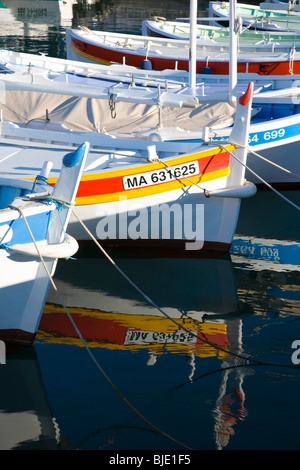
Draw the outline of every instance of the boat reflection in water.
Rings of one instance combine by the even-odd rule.
[[[2,3],[6,8],[0,13],[3,18],[7,16],[12,24],[16,23],[43,24],[56,24],[61,21],[61,25],[70,25],[73,17],[73,8],[74,0],[26,0],[26,3],[22,0],[3,0]]]
[[[212,412],[214,417],[216,446],[221,449],[228,444],[230,436],[234,434],[234,425],[248,414],[244,406],[245,395],[243,389],[244,369],[239,367],[232,367],[240,362],[238,356],[231,356],[228,351],[237,354],[242,354],[241,332],[242,323],[238,315],[239,308],[233,266],[230,259],[204,260],[162,259],[118,259],[117,264],[126,274],[161,310],[148,303],[108,261],[99,258],[77,258],[75,270],[71,260],[60,263],[55,278],[56,285],[68,310],[88,347],[128,352],[147,350],[145,366],[156,366],[164,354],[185,355],[190,369],[184,380],[192,383],[195,377],[198,358],[218,358],[224,368],[215,407]],[[64,309],[58,305],[56,294],[52,288],[40,324],[37,339],[49,343],[83,346],[83,345]],[[178,369],[178,379],[182,382],[182,373]]]
[[[72,0],[2,0],[6,8],[1,8],[0,13],[0,46],[2,49],[13,50],[20,52],[25,51],[57,57],[64,56],[65,45],[64,40],[65,36],[64,29],[72,26],[73,12],[73,5]]]
[[[1,405],[0,414],[0,450],[54,450],[59,448],[59,442],[60,438],[58,426],[52,414],[40,369],[37,356],[33,346],[21,352],[7,357],[6,365],[1,365],[0,372],[1,383],[0,394],[0,401]]]

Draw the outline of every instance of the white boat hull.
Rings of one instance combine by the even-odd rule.
[[[288,12],[281,8],[269,9],[265,6],[262,8],[256,5],[246,4],[241,3],[237,5],[236,11],[236,15],[242,18],[243,25],[249,28],[260,30],[281,31],[299,31],[299,10],[291,10]],[[218,18],[226,18],[229,14],[229,2],[210,1],[208,10],[209,12],[209,17],[215,17],[217,22],[211,21],[211,24],[217,24]]]
[[[240,204],[240,197],[247,197],[248,186],[242,186],[240,193],[225,194],[229,197],[222,197],[215,195],[207,198],[199,187],[192,185],[184,190],[180,188],[170,191],[165,191],[131,199],[123,195],[115,201],[97,203],[96,197],[87,198],[92,203],[85,203],[85,198],[78,198],[75,210],[79,217],[96,238],[108,246],[121,246],[130,249],[137,249],[143,251],[155,250],[161,254],[165,251],[169,256],[172,252],[178,256],[177,248],[186,256],[200,257],[205,256],[209,253],[219,255],[228,252],[237,222]],[[51,157],[55,169],[66,149],[19,148],[8,146],[5,151],[15,156],[7,160],[11,166],[10,172],[13,173],[15,168],[19,166],[20,159],[27,162],[27,169],[18,171],[18,176],[32,177],[42,158]],[[94,244],[89,234],[73,214],[69,219],[68,232],[79,242]],[[227,186],[227,175],[199,185],[212,193]],[[103,153],[91,150],[90,154],[93,158],[87,163],[92,166],[94,162],[103,157]],[[86,174],[92,180],[97,177],[91,171]],[[52,170],[53,180],[58,176],[58,170]],[[252,188],[253,194],[256,189]],[[121,165],[123,169],[127,166]]]
[[[162,253],[178,255],[177,247],[185,256],[202,257],[209,253],[218,256],[229,250],[237,222],[241,198],[250,196],[249,185],[243,185],[243,179],[229,182],[231,177],[228,169],[230,154],[225,157],[219,156],[209,171],[215,151],[208,146],[199,147],[199,143],[192,144],[189,152],[164,160],[167,166],[164,172],[162,164],[147,162],[147,158],[135,157],[136,162],[133,166],[133,141],[129,139],[113,139],[109,136],[96,133],[94,137],[99,140],[97,148],[91,145],[89,157],[77,197],[76,211],[83,222],[96,238],[111,246],[120,246],[148,251],[154,249]],[[29,127],[26,131],[29,140],[11,142],[6,133],[6,140],[12,145],[1,145],[1,158],[5,165],[5,171],[10,174],[17,173],[20,178],[32,178],[36,169],[47,156],[53,161],[54,165],[49,181],[54,184],[59,172],[59,162],[63,153],[70,147],[70,137],[68,132],[39,133],[40,137],[46,137],[45,145],[30,138],[31,133]],[[79,241],[93,244],[91,237],[75,217],[71,215],[68,232]],[[179,168],[186,173],[188,180],[178,181],[171,175],[175,168]],[[180,148],[178,143],[156,142],[157,150],[162,149]],[[123,144],[127,144],[129,155],[118,159]],[[147,156],[146,149],[154,143],[141,140],[140,143]],[[206,157],[198,157],[197,148],[208,152]],[[205,178],[192,175],[198,172],[206,171]],[[217,193],[227,188],[226,195]],[[27,164],[20,169],[20,160]],[[65,147],[61,142],[63,138],[67,138]],[[195,184],[190,184],[189,178],[194,178]],[[250,193],[254,194],[255,188],[250,186]],[[71,136],[74,143],[76,134],[72,132]],[[2,130],[10,128],[3,123]],[[203,195],[203,189],[211,196]],[[60,142],[54,142],[54,135]],[[137,152],[139,142],[135,141]],[[18,129],[13,125],[14,133]],[[84,133],[78,133],[81,139]],[[105,142],[110,146],[105,149]],[[194,153],[190,151],[195,146]]]
[[[187,77],[183,71],[170,70],[161,72],[140,70],[124,66],[100,66],[27,54],[19,54],[8,51],[1,51],[0,55],[1,63],[14,73],[3,73],[5,87],[22,85],[39,87],[45,90],[51,86],[51,90],[69,90],[69,95],[78,93],[80,88],[82,98],[64,96],[58,97],[45,93],[41,95],[24,91],[8,91],[4,89],[0,96],[3,100],[3,119],[16,121],[21,113],[27,123],[25,128],[6,129],[6,123],[2,123],[1,152],[1,160],[5,159],[5,166],[10,164],[7,159],[14,151],[12,146],[16,145],[17,158],[29,159],[31,151],[27,149],[28,145],[38,147],[42,157],[45,149],[54,148],[58,151],[72,148],[70,143],[79,144],[87,138],[91,144],[91,152],[95,156],[95,160],[105,158],[99,149],[107,147],[106,143],[116,138],[122,138],[121,148],[130,152],[132,145],[130,136],[124,133],[141,130],[140,143],[144,140],[144,152],[149,142],[145,140],[151,138],[142,132],[145,127],[156,127],[159,123],[159,114],[153,107],[153,114],[149,106],[136,104],[129,109],[123,107],[124,103],[117,102],[115,119],[108,111],[109,86],[117,93],[120,88],[119,83],[147,83],[147,87],[165,86],[164,78],[168,78],[168,88],[179,97],[187,91],[185,86]],[[249,154],[248,163],[253,173],[247,170],[246,179],[257,184],[262,182],[255,174],[272,185],[289,187],[299,185],[298,145],[300,126],[298,97],[284,98],[284,94],[298,92],[299,75],[266,77],[252,74],[248,76],[256,83],[257,91],[271,88],[271,91],[255,93],[253,100],[254,111],[261,107],[261,111],[252,118],[249,140],[250,149],[270,160],[271,164]],[[220,129],[233,123],[233,110],[216,109],[212,107],[210,113],[197,113],[197,117],[204,115],[200,119],[189,119],[189,123],[175,120],[170,125],[164,115],[162,119],[162,128],[152,133],[158,141],[164,140],[160,148],[168,147],[168,142],[174,142],[172,151],[177,151],[175,138],[186,142],[186,151],[196,148],[203,136],[202,127],[210,128],[209,138],[227,138],[232,128]],[[204,103],[208,94],[210,101],[216,95],[228,98],[228,77],[217,75],[202,75],[203,81],[197,83],[197,99]],[[238,74],[238,95],[247,88],[248,75]],[[106,100],[92,98],[99,89],[99,83],[106,91]],[[136,93],[145,90],[145,96],[157,96],[156,92],[145,87],[135,86]],[[182,125],[183,131],[178,129],[165,137],[165,126]],[[50,121],[30,121],[37,116],[44,116],[48,108]],[[78,131],[94,131],[95,129],[111,131],[111,136],[97,132],[82,133]],[[49,131],[49,138],[42,139],[41,134],[42,129]],[[90,98],[84,98],[87,88],[91,91]],[[125,86],[129,98],[132,86]],[[55,128],[55,123],[64,124],[56,127],[59,132],[52,132]],[[34,134],[33,128],[40,129],[39,135]],[[290,171],[283,171],[274,165],[278,165]],[[185,131],[189,129],[197,129],[195,133]],[[36,139],[44,144],[34,143]],[[206,118],[213,115],[214,120]],[[22,102],[22,113],[19,109]],[[68,128],[75,129],[71,133]],[[151,114],[153,119],[149,120]]]
[[[0,262],[1,266],[0,277],[1,292],[0,296],[1,300],[1,318],[0,337],[7,343],[31,344],[34,340],[46,300],[50,285],[50,281],[40,260],[18,254],[11,255],[4,250],[0,250]],[[49,272],[53,275],[58,260],[49,260],[46,262]]]
[[[156,253],[161,256],[207,257],[209,255],[217,257],[229,251],[230,246],[236,227],[240,206],[240,199],[232,198],[206,197],[200,194],[196,187],[192,187],[183,197],[182,190],[171,191],[157,196],[148,196],[136,202],[128,200],[111,203],[76,207],[76,212],[93,234],[106,246],[127,249],[131,251],[139,251],[146,254]],[[70,219],[69,231],[83,244],[93,244],[92,240],[74,216]],[[222,181],[218,183],[222,188]]]
[[[43,171],[35,181],[24,180],[14,177],[1,177],[0,182],[0,304],[0,339],[10,348],[29,346],[34,340],[57,263],[58,258],[74,255],[78,248],[77,241],[73,245],[65,232],[69,221],[71,206],[74,202],[83,168],[88,150],[88,145],[84,145],[76,152],[65,155],[62,167],[60,162],[60,175],[53,189],[45,184],[45,179],[52,165],[41,165]]]
[[[163,38],[153,38],[148,36],[128,35],[83,29],[66,29],[67,58],[74,60],[107,65],[116,64],[125,64],[131,66],[162,71],[169,69],[189,70],[190,63],[189,59],[190,55],[189,41]],[[254,73],[265,76],[280,75],[292,75],[300,73],[300,52],[294,50],[292,46],[278,46],[278,52],[275,44],[252,47],[253,51],[241,50],[237,55],[237,73]],[[197,74],[217,74],[230,75],[230,50],[227,45],[224,49],[219,46],[199,45],[196,49],[196,64],[195,69]]]

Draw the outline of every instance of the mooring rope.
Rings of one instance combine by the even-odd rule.
[[[278,191],[271,185],[265,180],[261,177],[238,158],[234,153],[227,149],[224,145],[220,144],[219,143],[220,146],[228,151],[233,158],[234,158],[243,166],[255,176],[270,189],[280,197],[283,199],[295,208],[300,211],[300,207],[292,201],[286,197]]]
[[[283,364],[273,363],[258,360],[242,354],[236,353],[221,347],[203,338],[203,334],[201,331],[202,338],[199,338],[198,334],[186,328],[181,324],[171,317],[151,299],[136,285],[116,263],[110,256],[93,235],[80,218],[77,214],[73,207],[72,212],[84,229],[95,243],[101,251],[116,269],[146,300],[149,303],[180,328],[184,330],[190,334],[194,336],[201,341],[227,354],[238,358],[244,361],[250,361],[256,364],[261,365],[267,365],[281,367],[288,367],[293,368],[300,369],[300,365]]]
[[[67,307],[64,302],[60,293],[50,273],[33,235],[25,215],[21,208],[12,206],[15,209],[20,213],[23,218],[29,233],[36,249],[43,266],[48,277],[54,290],[58,297],[64,309],[76,332],[83,344],[90,357],[98,369],[116,392],[121,398],[131,409],[138,416],[145,422],[154,430],[159,434],[174,442],[180,446],[188,450],[192,450],[191,448],[177,440],[165,432],[161,430],[153,424],[138,411],[126,398],[120,391],[112,381],[101,366],[93,354],[83,337],[81,333],[73,319]],[[70,207],[73,206],[70,202]]]
[[[184,326],[171,317],[162,309],[139,288],[114,261],[93,235],[75,211],[73,205],[70,204],[71,211],[75,217],[89,235],[96,245],[116,269],[145,299],[149,303],[171,321],[183,330],[194,336],[201,341],[226,354],[257,365],[264,365],[276,367],[284,367],[296,369],[300,369],[300,365],[274,363],[258,360],[244,354],[239,354],[221,347],[207,340],[201,331],[202,339],[195,333]],[[158,433],[171,440],[184,448],[191,450],[188,446],[178,441],[168,434],[162,431],[154,425],[137,410],[125,397],[111,380],[99,363],[91,351],[66,306],[56,286],[37,245],[28,223],[26,217],[21,208],[13,207],[18,210],[23,218],[41,261],[50,281],[52,286],[76,332],[83,344],[90,357],[98,369],[116,392],[121,398],[134,412],[138,416]],[[227,151],[240,163],[244,166],[280,196],[300,211],[300,208],[282,195],[243,163],[231,152],[221,144],[218,144]],[[65,203],[67,201],[58,201]],[[199,186],[202,191],[204,190]]]
[[[250,168],[247,164],[243,163],[238,157],[223,144],[219,143],[219,147],[224,149],[226,151],[242,165],[250,172],[254,175],[264,184],[273,191],[280,197],[290,204],[299,211],[300,207],[282,194]],[[247,147],[248,152],[253,153],[255,156],[260,158],[272,165],[287,173],[296,177],[300,180],[300,175],[292,172],[274,163]],[[209,190],[200,186],[198,183],[194,182],[188,177],[183,177],[188,181],[202,191],[206,197],[209,197]],[[172,170],[172,167],[158,157],[154,161],[160,162]],[[177,179],[181,179],[173,172],[173,176]],[[208,144],[217,144],[212,141]],[[242,147],[240,144],[236,146]]]
[[[249,147],[248,148],[248,152],[261,159],[265,161],[271,165],[276,167],[282,171],[287,173],[291,175],[296,177],[300,182],[300,175],[289,170],[273,162],[265,157],[264,157],[253,150]]]
[[[191,180],[189,177],[185,176],[184,175],[184,179],[188,181],[193,185],[200,189],[206,197],[209,197],[209,193],[207,189],[202,187],[197,183]],[[172,175],[173,175],[175,179],[180,180],[183,178],[176,176],[176,174],[174,168],[164,161],[162,159],[158,158],[156,159],[158,160],[153,160],[163,164],[166,167],[171,169],[172,171]]]

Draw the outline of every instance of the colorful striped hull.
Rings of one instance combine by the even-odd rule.
[[[223,358],[228,355],[221,350],[226,350],[228,341],[226,324],[210,322],[199,323],[189,319],[177,319],[176,324],[168,319],[156,316],[142,315],[133,315],[118,313],[108,313],[89,309],[71,308],[70,313],[81,333],[90,347],[102,348],[114,350],[131,350],[146,349],[154,354],[159,355],[167,350],[172,353],[183,353],[192,352],[199,357],[211,357],[216,356]],[[73,344],[82,345],[81,341],[74,333],[74,329],[64,311],[55,306],[46,304],[37,337],[50,343]],[[220,349],[213,348],[214,343]],[[184,329],[179,328],[181,324]]]
[[[82,176],[77,194],[76,201],[76,205],[98,204],[112,202],[118,202],[120,198],[133,199],[140,199],[148,196],[159,195],[166,192],[190,187],[195,184],[207,183],[225,176],[229,175],[229,164],[230,154],[222,149],[214,149],[168,160],[167,166],[162,163],[151,163],[128,168],[125,167],[119,170],[104,170],[100,173],[86,174]],[[182,176],[175,177],[176,171]],[[228,146],[229,150],[235,148],[232,146]],[[55,180],[48,180],[53,183]]]
[[[125,59],[125,64],[139,68],[145,59],[150,60],[153,70],[161,71],[167,69],[189,70],[189,62],[188,53],[186,58],[172,58],[161,56],[155,56],[151,55],[151,49],[147,54],[141,53],[139,54],[132,50],[128,49],[119,50],[108,47],[103,43],[95,44],[71,35],[70,49],[78,56],[78,60],[84,60],[109,65],[114,63],[123,64]],[[288,60],[264,60],[257,54],[258,58],[257,61],[238,61],[237,66],[237,73],[255,73],[261,75],[287,75],[300,73],[300,61],[295,59],[292,63]],[[204,58],[197,60],[196,73],[199,75],[204,67],[209,67],[213,74],[224,75],[229,75],[229,60],[216,60]]]
[[[165,163],[158,162],[125,166],[120,169],[105,169],[98,173],[87,173],[82,176],[76,199],[76,212],[94,236],[98,238],[103,246],[148,255],[187,257],[218,257],[229,251],[239,205],[236,200],[228,202],[228,216],[224,215],[227,210],[221,198],[206,198],[202,188],[220,189],[225,186],[229,174],[230,152],[235,146],[229,145],[227,150],[216,148],[166,160]],[[70,223],[70,232],[79,241],[81,246],[94,245],[94,242],[88,234],[82,230],[77,221],[71,218]],[[197,248],[186,249],[189,240],[201,240],[202,244]],[[197,230],[193,230],[195,220],[197,216]],[[205,205],[205,212],[199,213]],[[54,185],[54,179],[48,179]],[[173,175],[178,172],[176,179]]]

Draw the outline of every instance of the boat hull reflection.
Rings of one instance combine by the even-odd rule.
[[[237,358],[243,351],[241,334],[242,330],[233,265],[230,259],[206,260],[118,258],[116,264],[159,308],[147,302],[109,262],[92,254],[91,258],[78,258],[76,271],[72,261],[61,262],[56,272],[55,283],[77,328],[94,355],[101,349],[113,352],[113,358],[117,357],[128,366],[135,357],[143,357],[144,368],[153,367],[158,374],[167,354],[174,365],[183,355],[189,367],[177,372],[181,378],[182,371],[188,383],[195,381],[199,372],[199,361],[220,360],[224,368],[217,393],[218,399],[212,413],[214,421],[215,445],[220,449],[227,446],[231,437],[235,432],[235,424],[246,417],[247,411],[244,407],[245,396],[243,386],[245,372],[243,368],[236,368]],[[64,308],[58,304],[55,291],[50,290],[36,339],[43,343],[74,346],[84,346]],[[149,375],[145,369],[141,382]],[[239,414],[235,414],[236,400]]]
[[[0,417],[1,421],[0,432],[0,450],[59,450],[60,431],[54,416],[53,416],[45,388],[36,353],[33,348],[29,348],[21,354],[9,355],[6,365],[0,365],[0,377],[2,385],[0,392],[0,400],[1,404]]]
[[[163,316],[161,312],[140,294],[138,288],[165,313],[173,318],[184,318],[188,316],[194,319],[201,320],[208,315],[224,315],[238,311],[238,298],[234,268],[230,258],[218,259],[175,259],[121,257],[117,252],[110,252],[117,266],[130,280],[132,284],[106,259],[99,254],[99,250],[92,250],[83,254],[82,250],[78,252],[79,256],[76,261],[68,260],[61,260],[55,273],[55,282],[66,306],[70,307],[94,309],[114,313]],[[47,303],[61,304],[54,290],[50,288]]]
[[[226,324],[222,321],[210,321],[202,324],[190,319],[178,319],[176,324],[166,318],[147,315],[136,315],[109,313],[94,310],[73,308],[69,312],[89,347],[97,347],[122,350],[133,350],[146,349],[152,356],[158,356],[166,352],[193,354],[200,357],[208,357],[213,356],[224,357],[228,355],[223,351],[227,346],[228,341]],[[51,343],[63,343],[84,346],[65,312],[56,306],[48,304],[45,309],[37,337]],[[219,349],[212,345],[216,345]]]
[[[123,258],[117,259],[117,265],[130,280],[150,298],[150,303],[105,259],[94,257],[76,259],[76,271],[71,260],[61,263],[55,277],[55,282],[67,308],[82,336],[90,347],[102,347],[110,349],[147,349],[151,354],[158,355],[166,351],[188,353],[203,357],[214,356],[225,357],[228,340],[227,334],[226,315],[237,311],[238,307],[236,286],[233,268],[230,260],[205,260],[159,259]],[[56,294],[53,288],[49,293],[46,306],[41,320],[38,338],[51,342],[64,342],[68,344],[83,345],[63,307],[58,305]]]

